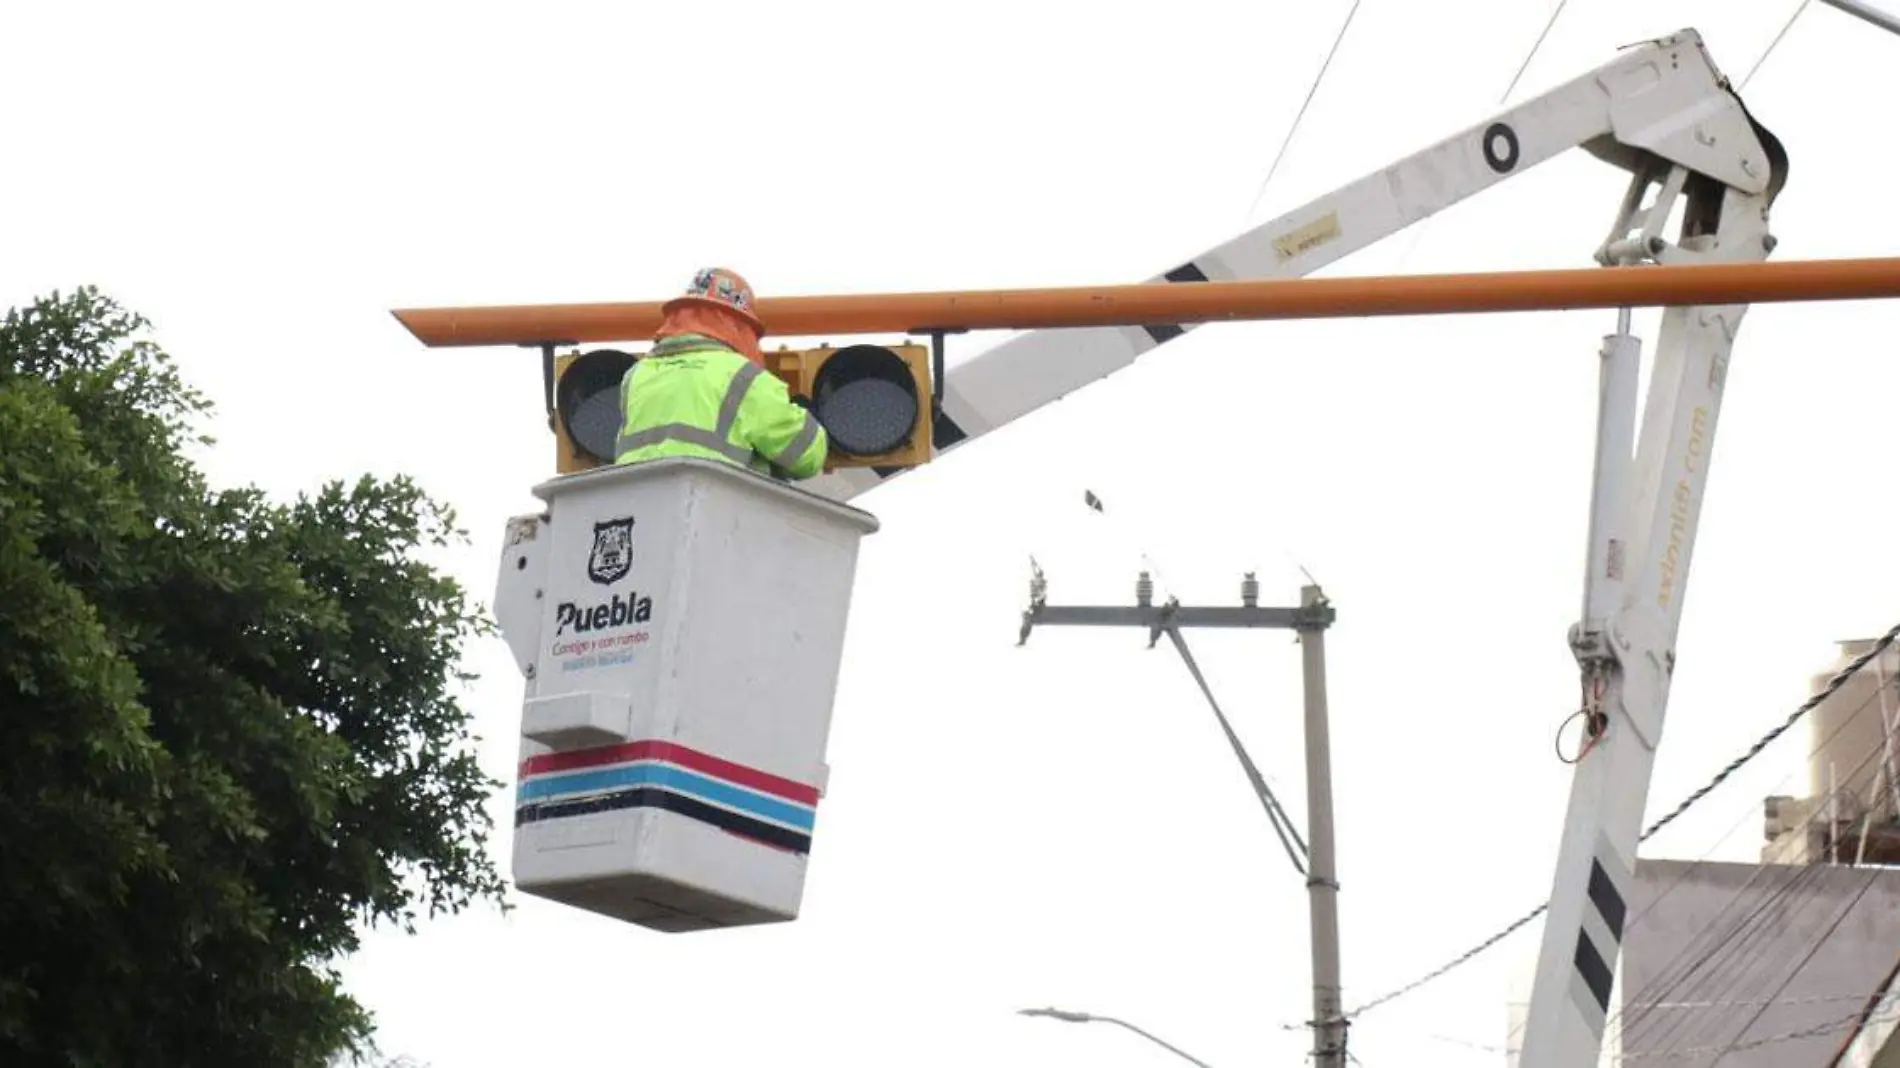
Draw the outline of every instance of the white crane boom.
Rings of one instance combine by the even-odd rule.
[[[1747,306],[1668,308],[1664,314],[1640,441],[1635,442],[1640,344],[1629,334],[1627,309],[1602,349],[1600,413],[1582,618],[1569,635],[1585,682],[1587,750],[1574,775],[1522,1047],[1523,1068],[1591,1068],[1600,1055],[1638,839],[1674,663],[1673,653],[1733,337]],[[1195,257],[1153,281],[1185,282],[1303,276],[1571,148],[1581,148],[1631,173],[1630,187],[1595,258],[1604,264],[1761,261],[1772,249],[1767,209],[1785,179],[1785,156],[1775,138],[1753,121],[1691,28],[1629,49],[1604,65]],[[943,385],[945,451],[964,445],[1133,362],[1192,326],[1147,326],[1028,332],[951,369]],[[850,499],[898,473],[845,468],[807,483],[817,494]],[[1686,208],[1676,241],[1664,238],[1663,229],[1678,201]]]
[[[1147,281],[1185,282],[1305,276],[1572,148],[1582,148],[1627,170],[1665,160],[1746,192],[1763,193],[1770,177],[1770,158],[1756,128],[1707,55],[1699,32],[1688,29],[1629,48],[1612,61],[1361,179],[1274,218]],[[1019,336],[951,366],[942,385],[943,418],[937,435],[942,456],[1126,366],[1197,324],[1157,324],[1148,326],[1037,330]],[[835,500],[847,500],[911,469],[843,468],[800,485]]]

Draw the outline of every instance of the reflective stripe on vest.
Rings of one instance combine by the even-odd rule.
[[[782,469],[790,469],[799,457],[810,448],[815,441],[820,429],[820,425],[814,414],[807,409],[803,425],[784,450],[771,459],[772,463]]]
[[[763,369],[747,360],[734,375],[722,400],[715,427],[711,430],[683,423],[666,424],[629,433],[623,431],[616,440],[616,455],[668,441],[678,441],[714,451],[740,465],[749,465],[755,455],[750,447],[732,443],[729,438],[748,389]],[[798,438],[807,449],[816,435],[816,423],[808,417],[807,425]],[[710,346],[696,343],[647,358],[659,358],[681,352],[705,350]],[[794,459],[800,452],[787,450]],[[656,346],[654,353],[662,351]]]

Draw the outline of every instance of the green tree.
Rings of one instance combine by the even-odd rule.
[[[451,514],[407,480],[338,482],[282,505],[251,488],[213,489],[186,455],[209,403],[183,383],[141,319],[88,288],[12,310],[0,325],[0,1064],[93,1066],[198,1065],[319,1066],[368,1042],[371,1015],[342,990],[334,967],[368,926],[460,911],[482,898],[505,906],[502,881],[488,858],[485,801],[499,784],[478,768],[457,665],[462,641],[490,629],[457,584],[418,557],[464,539]]]

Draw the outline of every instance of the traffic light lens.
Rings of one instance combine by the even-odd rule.
[[[637,358],[621,350],[602,349],[587,353],[566,366],[557,388],[557,407],[569,437],[579,451],[602,464],[612,464],[615,459],[615,444],[621,424],[619,393],[621,380]]]
[[[896,353],[875,345],[855,345],[840,350],[826,361],[813,380],[812,410],[838,452],[856,456],[876,455],[896,450],[907,441],[918,418],[920,402],[909,367]]]

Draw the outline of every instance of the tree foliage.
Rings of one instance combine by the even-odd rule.
[[[488,857],[485,800],[498,785],[477,767],[457,662],[462,641],[489,628],[456,583],[418,558],[462,539],[452,514],[407,480],[336,482],[282,505],[253,488],[213,489],[185,454],[209,404],[183,382],[140,318],[89,288],[13,310],[0,324],[0,1064],[321,1066],[371,1034],[369,1014],[341,990],[334,967],[367,925],[459,911],[480,898],[502,901],[502,882]]]

